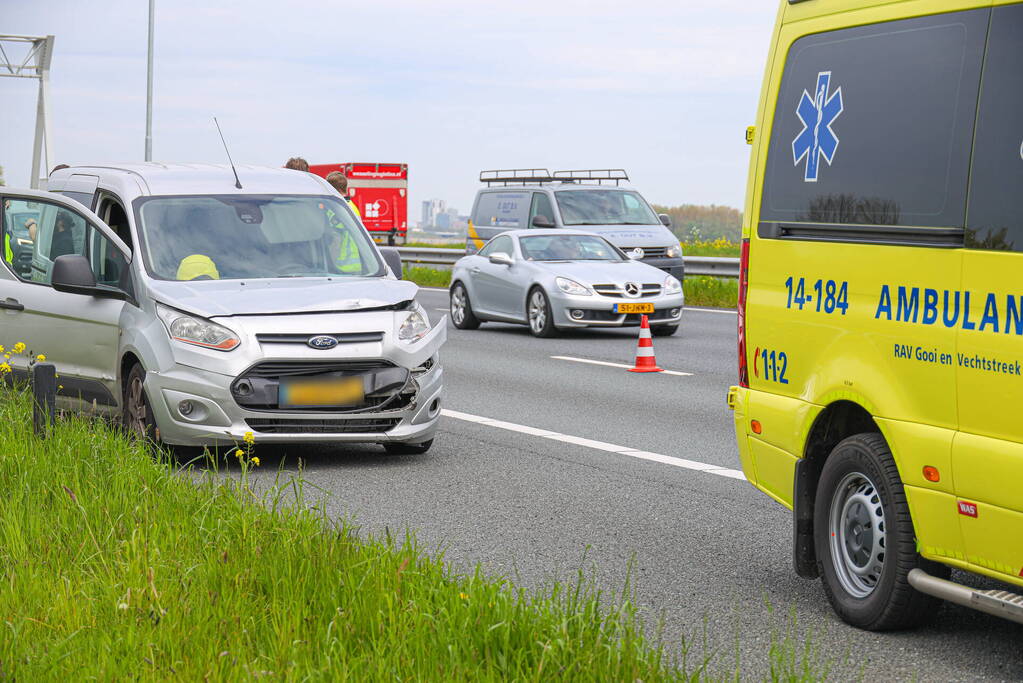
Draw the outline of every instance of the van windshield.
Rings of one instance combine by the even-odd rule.
[[[642,197],[635,191],[609,189],[605,190],[556,190],[555,195],[561,214],[563,224],[567,226],[580,225],[651,225],[660,224],[658,219]]]
[[[164,280],[187,280],[338,276],[359,277],[383,275],[386,271],[366,233],[340,198],[327,196],[184,196],[143,198],[135,202],[136,218],[142,240],[143,258],[150,276]]]

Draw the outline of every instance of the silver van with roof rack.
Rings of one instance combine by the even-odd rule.
[[[623,169],[599,169],[551,171],[544,168],[487,170],[480,173],[479,180],[487,186],[477,192],[468,228],[466,250],[470,254],[476,253],[491,238],[505,231],[526,228],[570,228],[599,234],[632,258],[657,267],[682,281],[684,275],[683,253],[679,240],[670,230],[671,220],[666,214],[658,215],[638,191],[622,184],[630,179]]]
[[[251,432],[256,442],[356,442],[381,444],[391,453],[421,453],[430,448],[440,415],[443,374],[438,355],[446,336],[446,319],[431,327],[426,311],[416,301],[417,285],[396,278],[402,271],[397,252],[377,248],[341,196],[319,176],[291,170],[244,166],[213,165],[140,163],[70,167],[50,175],[47,192],[0,187],[2,229],[29,216],[38,223],[32,242],[19,237],[17,257],[5,254],[0,265],[0,343],[24,342],[33,353],[44,353],[59,373],[58,408],[86,409],[118,418],[136,434],[176,446],[238,444]],[[13,373],[24,377],[30,368],[27,355],[12,355]]]

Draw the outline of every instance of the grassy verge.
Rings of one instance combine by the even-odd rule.
[[[682,243],[683,253],[689,256],[740,257],[740,244],[722,238],[711,241],[688,241]]]
[[[418,242],[414,241],[408,242],[402,246],[417,248],[438,248],[465,249],[465,240],[455,242],[445,242],[441,243],[423,242]]]
[[[145,679],[232,680],[263,676],[279,679],[362,680],[464,680],[547,679],[664,680],[684,677],[645,636],[629,600],[609,600],[583,585],[557,585],[542,594],[528,594],[477,570],[471,576],[453,575],[440,560],[423,555],[412,540],[358,539],[348,526],[331,522],[304,501],[300,483],[287,482],[258,497],[247,484],[247,469],[257,463],[247,459],[238,480],[211,475],[180,476],[171,465],[102,424],[78,419],[62,420],[46,442],[32,438],[29,397],[21,391],[0,391],[0,582],[0,677],[21,680]]]
[[[738,287],[736,279],[722,278],[707,276],[687,276],[684,281],[684,291],[687,305],[728,308],[736,308]],[[447,288],[450,283],[451,272],[424,267],[406,267],[403,276],[421,286]]]

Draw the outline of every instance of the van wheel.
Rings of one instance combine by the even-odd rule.
[[[550,303],[542,288],[536,287],[531,291],[527,304],[527,317],[530,329],[534,336],[548,338],[557,335],[557,330],[554,325]]]
[[[152,412],[149,401],[144,388],[145,371],[141,365],[136,363],[129,372],[123,384],[122,392],[122,425],[133,437],[153,443],[159,443],[159,430]]]
[[[949,576],[949,568],[924,560],[917,553],[913,525],[901,480],[889,447],[879,433],[863,433],[846,438],[834,448],[824,465],[818,485],[814,511],[814,530],[818,569],[829,601],[840,617],[849,624],[867,630],[893,630],[914,627],[933,617],[942,601],[918,592],[909,585],[907,576],[911,569],[919,567],[934,575]]]
[[[393,443],[384,443],[383,445],[386,452],[391,455],[417,455],[425,453],[432,447],[433,439],[418,444],[402,443],[395,442]]]
[[[461,282],[457,282],[451,289],[450,296],[450,310],[453,324],[459,329],[477,329],[480,325],[480,321],[475,315],[472,309],[468,294],[464,286]]]

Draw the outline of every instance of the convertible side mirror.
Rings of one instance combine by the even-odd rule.
[[[555,223],[549,218],[542,215],[538,215],[533,218],[531,223],[532,227],[539,228],[552,228],[556,227]]]
[[[380,253],[388,267],[398,280],[403,279],[403,271],[401,257],[397,249],[392,247],[384,247],[379,249]]]
[[[671,228],[672,226],[672,222],[671,217],[667,214],[662,213],[658,215],[658,216],[662,224],[666,227]]]
[[[501,252],[490,254],[489,258],[490,264],[510,266],[514,263],[510,255]]]
[[[87,258],[77,254],[66,254],[55,258],[52,270],[51,284],[56,291],[92,296],[125,300],[127,296],[123,291],[114,288],[97,285],[92,269]]]

